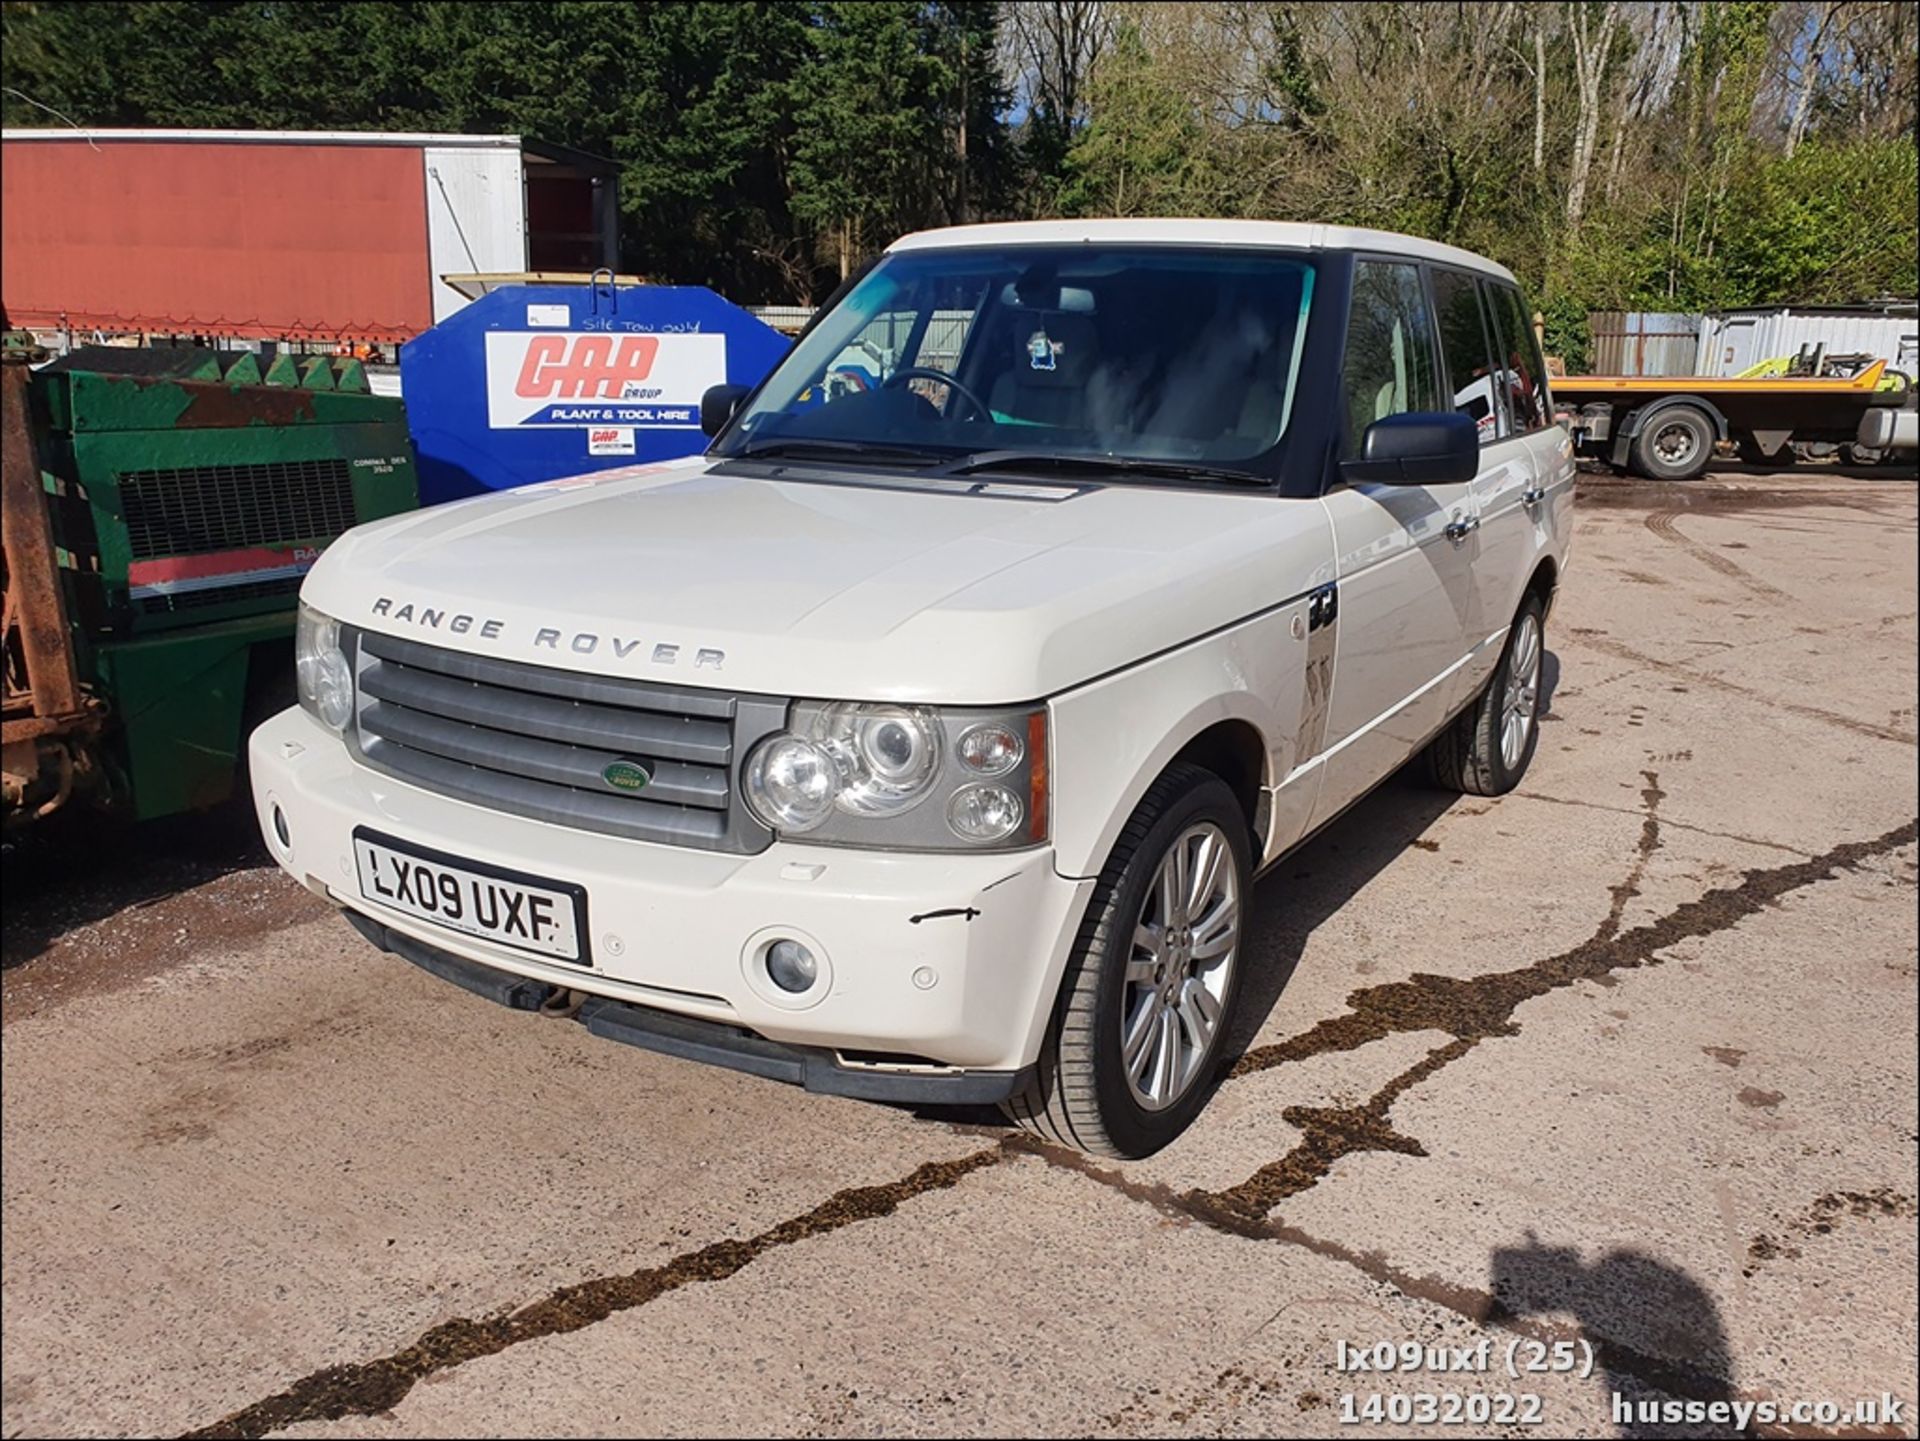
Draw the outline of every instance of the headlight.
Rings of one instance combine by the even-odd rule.
[[[806,832],[815,829],[829,817],[841,782],[832,756],[806,739],[782,734],[757,747],[747,767],[747,794],[754,810],[773,829],[789,832]]]
[[[850,814],[873,816],[895,815],[913,807],[927,796],[940,764],[941,736],[932,712],[927,709],[845,704],[826,707],[814,724],[815,739],[837,762],[844,781],[833,803]]]
[[[304,604],[299,606],[296,628],[296,669],[299,704],[323,724],[336,731],[343,731],[352,719],[354,706],[353,679],[350,665],[339,643],[339,623]]]
[[[774,831],[823,843],[911,850],[1011,849],[1046,839],[1045,709],[991,712],[861,703],[802,702],[793,706],[787,730],[764,739],[749,756],[743,771],[744,795],[753,814]]]

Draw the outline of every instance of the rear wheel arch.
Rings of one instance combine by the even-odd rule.
[[[1472,703],[1434,737],[1425,750],[1430,777],[1441,788],[1468,794],[1495,796],[1513,790],[1527,770],[1538,744],[1538,706],[1545,661],[1544,598],[1530,586],[1522,599],[1492,674]],[[1517,724],[1516,745],[1509,749],[1508,726]]]
[[[1529,596],[1537,597],[1541,603],[1543,614],[1550,613],[1559,581],[1559,565],[1553,556],[1547,555],[1540,559],[1521,594],[1521,603]]]

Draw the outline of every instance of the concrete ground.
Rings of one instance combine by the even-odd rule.
[[[1612,1402],[1840,1402],[1892,1392],[1908,1410],[1868,1434],[1916,1434],[1916,489],[1913,480],[1814,471],[1781,477],[1729,472],[1676,488],[1583,477],[1575,560],[1549,629],[1551,698],[1538,756],[1520,792],[1491,803],[1391,783],[1260,885],[1248,959],[1257,1036],[1194,1128],[1144,1164],[1097,1164],[1025,1141],[984,1114],[922,1114],[821,1097],[596,1041],[576,1026],[499,1010],[378,953],[249,854],[217,852],[197,871],[191,842],[145,842],[157,882],[115,860],[9,859],[4,1077],[4,1430],[7,1435],[959,1434],[1324,1435],[1378,1407],[1380,1434],[1415,1434],[1424,1395],[1457,1434],[1729,1434],[1731,1424],[1643,1425]],[[1339,1372],[1337,1347],[1411,1342],[1481,1353],[1488,1371]]]

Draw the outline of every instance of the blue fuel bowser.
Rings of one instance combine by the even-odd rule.
[[[705,287],[621,286],[597,282],[587,285],[501,285],[401,347],[401,382],[416,453],[422,505],[603,469],[695,454],[708,443],[699,426],[700,397],[713,384],[754,385],[784,356],[790,340]]]

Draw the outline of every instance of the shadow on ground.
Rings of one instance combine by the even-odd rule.
[[[1576,1248],[1546,1245],[1530,1234],[1526,1245],[1495,1250],[1490,1260],[1491,1291],[1498,1310],[1513,1318],[1570,1316],[1593,1351],[1594,1373],[1604,1388],[1608,1418],[1620,1437],[1651,1438],[1701,1434],[1707,1406],[1733,1401],[1732,1364],[1725,1328],[1713,1297],[1685,1271],[1633,1249],[1611,1250],[1588,1265]],[[1514,1357],[1519,1364],[1555,1364],[1550,1344],[1522,1338]],[[1701,1408],[1689,1423],[1684,1409],[1668,1420],[1674,1405]],[[1525,1370],[1514,1388],[1526,1391]]]
[[[0,968],[11,969],[39,955],[62,933],[235,872],[271,865],[249,807],[226,806],[214,811],[135,824],[108,819],[80,808],[62,812],[8,839],[0,849],[0,884],[4,885],[5,905],[0,910]]]

